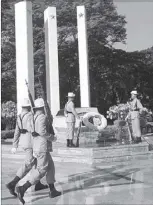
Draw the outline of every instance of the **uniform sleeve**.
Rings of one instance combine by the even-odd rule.
[[[36,128],[39,129],[35,131],[41,136],[45,137],[48,133],[47,132],[46,121],[46,117],[44,116],[40,116],[39,119],[38,127]]]
[[[30,133],[34,132],[34,117],[32,113],[29,115],[29,117],[27,123],[27,129]]]
[[[47,119],[46,116],[41,116],[39,119],[39,124],[37,133],[41,136],[45,138],[50,141],[54,140],[54,135],[52,134],[51,136],[47,131],[47,125],[46,127],[47,123]]]
[[[14,132],[13,146],[14,148],[18,148],[18,146],[20,135],[20,130],[18,124],[19,123],[16,123],[15,134]]]
[[[143,107],[140,101],[138,99],[137,102],[137,106],[140,110],[144,108]]]
[[[74,103],[71,103],[71,110],[73,114],[74,114],[76,118],[79,118],[74,106]]]
[[[67,113],[66,106],[65,104],[64,111],[64,116],[67,116]]]

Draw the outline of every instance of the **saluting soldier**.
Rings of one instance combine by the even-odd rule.
[[[14,179],[6,185],[12,195],[17,196],[17,195],[15,192],[15,188],[18,182],[31,170],[33,166],[36,162],[34,157],[33,156],[33,149],[31,131],[30,133],[31,129],[30,123],[33,118],[33,115],[31,111],[31,107],[29,99],[25,98],[22,103],[22,109],[21,114],[17,117],[17,121],[15,131],[13,142],[13,146],[12,150],[11,150],[13,154],[15,154],[19,145],[25,152],[25,161],[22,166],[18,170]],[[49,187],[46,185],[41,184],[40,181],[36,184],[35,188],[36,192],[38,190],[44,189]]]
[[[50,154],[52,150],[52,141],[55,141],[56,139],[54,132],[50,135],[47,130],[48,124],[46,123],[48,123],[44,110],[44,100],[41,98],[39,98],[35,100],[35,111],[34,120],[31,121],[32,132],[33,138],[33,151],[34,155],[37,160],[37,168],[33,170],[26,183],[22,186],[17,187],[17,192],[19,200],[24,204],[25,202],[23,198],[25,193],[27,189],[33,185],[35,185],[40,179],[46,175],[46,179],[47,183],[48,184],[50,189],[50,194],[48,195],[52,198],[61,195],[61,192],[59,192],[55,189],[54,185],[55,179],[55,170],[54,163]]]
[[[66,118],[67,128],[67,147],[75,147],[75,145],[73,143],[74,136],[74,132],[75,126],[76,118],[79,119],[80,119],[75,109],[74,101],[75,95],[75,94],[71,92],[69,93],[68,94],[68,101],[65,106],[64,113],[64,114]]]
[[[141,135],[140,120],[140,114],[143,109],[143,107],[140,101],[137,97],[138,94],[136,90],[133,90],[131,93],[131,101],[129,102],[130,110],[128,115],[126,119],[131,119],[132,131],[133,138],[134,142],[138,143],[142,141],[141,139]]]

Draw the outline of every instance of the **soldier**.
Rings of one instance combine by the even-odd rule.
[[[131,119],[132,128],[133,138],[135,139],[133,139],[135,143],[138,143],[142,141],[141,139],[141,135],[140,120],[140,114],[143,109],[143,107],[140,101],[140,100],[137,99],[137,94],[138,94],[136,90],[135,90],[131,92],[131,102],[129,102],[130,110],[128,115],[126,119]]]
[[[68,92],[68,101],[65,106],[64,112],[65,118],[66,116],[67,130],[67,147],[75,147],[75,145],[73,143],[74,134],[75,124],[76,118],[80,120],[80,119],[75,109],[74,102],[73,103],[75,95],[75,94],[70,92],[69,94]]]
[[[34,121],[31,121],[32,132],[33,136],[33,153],[37,160],[37,169],[33,170],[26,183],[22,186],[17,187],[17,192],[19,200],[24,204],[25,202],[23,198],[25,193],[28,188],[37,183],[40,179],[46,175],[46,179],[48,186],[49,184],[50,192],[50,197],[53,198],[62,194],[55,189],[54,185],[55,179],[55,170],[54,163],[51,156],[49,152],[52,151],[52,141],[56,141],[56,137],[52,134],[47,133],[47,121],[44,110],[44,100],[41,98],[39,98],[35,100],[35,110]]]
[[[33,115],[31,111],[30,100],[25,98],[23,101],[22,106],[22,110],[21,114],[17,117],[17,121],[15,131],[13,143],[12,153],[15,154],[17,150],[18,146],[21,146],[25,152],[26,156],[25,155],[25,160],[24,164],[20,167],[14,179],[9,183],[6,186],[9,190],[12,195],[17,196],[17,195],[15,192],[15,188],[17,184],[32,168],[35,163],[36,162],[34,156],[33,158],[32,141],[32,137],[30,131],[31,130],[29,122],[33,119]],[[35,188],[35,192],[36,191],[47,188],[49,187],[46,185],[41,184],[40,181],[36,184]]]

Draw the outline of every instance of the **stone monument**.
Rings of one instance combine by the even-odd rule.
[[[86,18],[86,14],[85,7],[83,6],[77,6],[77,17],[78,35],[78,41],[79,59],[79,64],[80,82],[80,91],[81,103],[81,107],[90,107],[90,86],[89,73],[88,54],[88,46],[87,37]]]
[[[21,102],[23,98],[28,97],[28,94],[26,85],[25,80],[28,82],[30,91],[32,95],[33,99],[34,97],[34,75],[33,54],[33,36],[32,15],[32,3],[29,1],[24,1],[15,4],[15,25],[16,45],[16,63],[17,83],[17,106],[18,114],[21,110]]]
[[[47,94],[47,98],[49,102],[49,106],[50,105],[53,117],[56,115],[60,108],[60,101],[59,82],[59,78],[58,59],[58,52],[57,33],[57,27],[56,8],[54,7],[49,7],[45,10],[44,15],[45,35],[45,46],[46,66],[46,82]]]

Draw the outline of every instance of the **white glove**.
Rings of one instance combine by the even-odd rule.
[[[33,157],[36,158],[37,158],[37,156],[35,152],[33,152]]]
[[[16,153],[17,150],[18,149],[13,147],[11,150],[11,153],[14,154]]]
[[[56,142],[57,140],[57,136],[55,134],[53,142]]]

